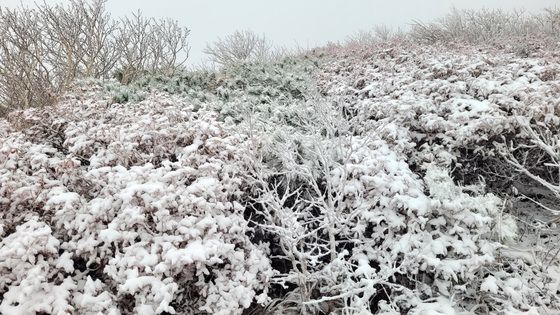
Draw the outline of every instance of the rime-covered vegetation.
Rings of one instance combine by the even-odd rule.
[[[0,314],[518,314],[553,314],[560,310],[559,210],[554,209],[560,200],[560,55],[548,46],[528,46],[521,52],[512,42],[502,45],[424,44],[398,37],[379,43],[333,45],[270,62],[232,62],[217,71],[190,71],[171,76],[157,75],[143,76],[127,84],[93,79],[77,81],[55,106],[13,111],[0,121]]]

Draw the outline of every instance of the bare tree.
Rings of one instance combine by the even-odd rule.
[[[362,45],[369,45],[381,42],[385,42],[394,38],[401,36],[401,30],[395,30],[388,26],[384,24],[374,26],[371,30],[364,31],[364,30],[356,32],[356,33],[348,37],[346,41],[347,44]]]
[[[55,95],[59,89],[57,82],[53,79],[55,67],[45,62],[49,53],[41,27],[36,21],[38,20],[38,12],[31,10],[12,10],[0,8],[0,23],[2,39],[0,46],[0,98],[3,113],[8,110],[28,107],[34,104],[40,106],[50,103],[55,99]]]
[[[269,42],[264,35],[260,35],[248,30],[243,31],[236,31],[233,33],[217,40],[213,43],[208,45],[203,51],[210,56],[210,60],[220,65],[226,65],[238,62],[263,61],[269,61],[279,57],[283,54],[273,47],[272,43]]]
[[[48,44],[49,53],[46,62],[57,65],[57,71],[61,72],[63,86],[67,86],[77,77],[103,77],[114,67],[117,60],[118,51],[111,49],[115,41],[112,35],[116,29],[116,23],[105,10],[105,0],[95,0],[90,3],[83,0],[72,0],[67,8],[61,5],[51,6],[45,2],[39,9],[39,20],[43,27]]]
[[[177,22],[169,19],[156,20],[142,16],[140,12],[136,12],[130,17],[126,17],[122,19],[118,29],[117,42],[117,48],[120,52],[120,57],[118,61],[119,78],[121,82],[126,83],[145,73],[160,73],[168,75],[172,75],[183,66],[188,57],[189,49],[187,38],[190,32],[187,28],[179,26]]]
[[[546,8],[543,14],[537,16],[537,23],[539,28],[544,30],[548,35],[558,37],[560,33],[560,8]]]
[[[128,83],[140,75],[148,73],[160,73],[171,75],[182,68],[188,56],[189,48],[187,40],[190,31],[173,20],[166,19],[158,20],[143,17],[138,13],[120,20],[112,19],[105,6],[107,0],[70,0],[67,5],[52,5],[45,1],[34,8],[21,7],[14,9],[0,8],[0,34],[3,40],[0,44],[0,115],[12,109],[16,109],[53,104],[75,79],[88,77],[95,78],[110,78],[117,73],[121,82]]]
[[[529,14],[522,10],[505,11],[500,9],[464,10],[453,9],[450,13],[435,22],[429,23],[418,21],[413,21],[410,35],[414,40],[427,43],[460,41],[470,43],[474,43],[512,40],[519,43],[519,37],[525,38],[532,37],[544,37],[557,38],[559,33],[557,30],[560,24],[560,9],[546,9],[542,14]]]

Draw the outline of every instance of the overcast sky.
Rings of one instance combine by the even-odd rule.
[[[191,29],[191,62],[197,63],[203,59],[202,49],[208,42],[239,29],[249,29],[265,35],[279,45],[292,46],[313,47],[331,41],[342,40],[356,31],[368,29],[378,24],[386,24],[394,27],[405,26],[413,19],[429,21],[439,17],[448,12],[452,6],[459,8],[523,8],[529,11],[537,11],[547,7],[560,6],[560,0],[385,0],[284,0],[280,1],[258,0],[130,0],[109,0],[107,5],[110,12],[115,16],[122,16],[139,9],[147,16],[162,17],[172,17]],[[33,4],[36,0],[0,0],[0,5],[13,7],[20,3]],[[64,2],[68,0],[48,0],[48,2]]]

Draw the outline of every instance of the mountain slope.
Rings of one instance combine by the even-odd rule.
[[[559,309],[560,274],[555,213],[533,205],[527,197],[550,208],[558,199],[560,100],[558,56],[545,50],[524,58],[498,48],[418,46],[406,43],[389,43],[364,47],[332,46],[270,64],[240,64],[216,72],[194,72],[171,78],[149,76],[125,86],[112,82],[82,81],[53,108],[12,112],[0,125],[0,313],[13,314],[40,312],[179,314],[301,313],[418,314],[553,312]]]

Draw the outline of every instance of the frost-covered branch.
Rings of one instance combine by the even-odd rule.
[[[274,48],[272,43],[263,35],[260,35],[248,30],[236,31],[233,33],[217,40],[214,43],[207,45],[204,51],[210,57],[211,61],[223,66],[243,62],[265,62],[274,60],[279,58],[283,54],[279,48]]]
[[[168,75],[172,75],[182,68],[189,51],[187,40],[190,31],[186,28],[179,26],[176,21],[165,19],[160,20],[143,18],[139,13],[121,20],[114,20],[106,10],[106,0],[73,0],[65,4],[53,4],[46,1],[31,8],[22,6],[15,9],[0,7],[0,33],[3,39],[0,44],[0,116],[11,110],[32,107],[41,107],[55,103],[63,92],[67,91],[76,79],[90,78],[107,79],[117,76],[122,82],[127,83],[141,75],[158,73]]]

